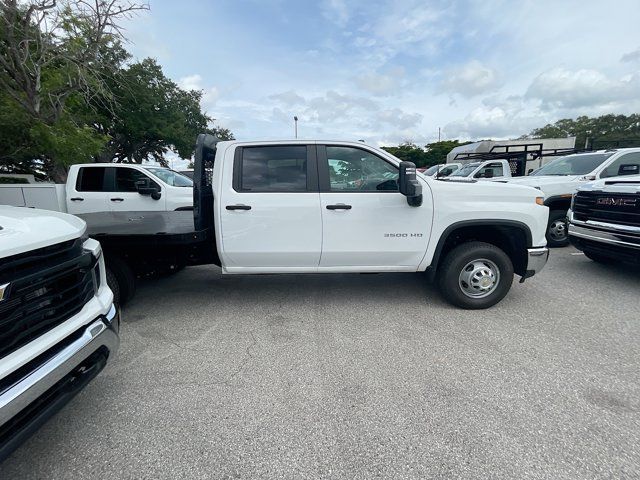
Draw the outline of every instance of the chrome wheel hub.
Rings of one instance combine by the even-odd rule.
[[[491,294],[495,289],[499,283],[500,279],[500,273],[496,264],[490,260],[484,259],[477,259],[466,264],[460,273],[459,278],[459,284],[460,288],[465,295],[472,298],[482,298]]]
[[[560,219],[557,219],[550,224],[549,229],[549,235],[552,239],[557,241],[561,241],[565,240],[567,235],[565,221]]]

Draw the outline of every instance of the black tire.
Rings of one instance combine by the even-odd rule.
[[[114,302],[120,305],[124,305],[133,298],[136,290],[136,278],[133,271],[126,262],[119,257],[115,256],[107,256],[105,260],[107,279],[107,283],[114,293]]]
[[[586,250],[582,252],[584,253],[586,257],[595,262],[602,264],[610,264],[614,262],[614,260],[606,256],[593,252]]]
[[[442,294],[447,301],[455,306],[466,309],[483,309],[491,307],[503,299],[510,289],[513,280],[514,272],[513,265],[508,255],[497,246],[483,242],[473,241],[454,247],[444,258],[438,269],[438,283]],[[492,272],[497,282],[494,286],[481,293],[480,291],[484,286],[467,286],[466,293],[461,278],[464,269],[473,263],[472,270],[466,268],[467,272],[481,272],[476,267],[477,265],[484,266],[487,271]],[[469,296],[475,293],[480,296],[475,297]],[[478,279],[474,278],[472,282]]]
[[[568,232],[566,220],[567,210],[550,210],[546,234],[547,243],[549,247],[563,247],[569,244]]]

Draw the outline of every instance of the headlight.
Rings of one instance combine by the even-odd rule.
[[[536,204],[543,206],[544,206],[544,197],[538,196],[535,200]]]

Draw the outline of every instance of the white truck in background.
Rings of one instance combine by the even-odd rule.
[[[566,219],[572,196],[585,183],[597,180],[620,176],[637,174],[640,170],[640,148],[623,148],[617,149],[580,153],[557,158],[546,164],[526,177],[515,177],[505,181],[509,184],[514,184],[531,186],[544,193],[544,203],[550,210],[546,236],[548,245],[552,247],[559,247],[568,245],[569,241],[567,234]]]
[[[449,178],[464,178],[478,180],[507,179],[511,177],[511,172],[509,162],[505,160],[487,160],[489,161],[477,162],[472,162],[463,164],[457,169],[448,175]],[[453,165],[454,164],[448,164],[444,166]]]
[[[113,295],[106,282],[105,264],[99,242],[86,237],[86,224],[78,217],[49,211],[0,206],[0,462],[99,373],[107,361],[111,361],[118,347],[119,312],[113,302]]]

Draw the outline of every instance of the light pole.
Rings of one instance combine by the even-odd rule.
[[[298,117],[296,116],[293,117],[294,121],[294,129],[295,137],[297,140],[298,136],[297,131],[297,127]]]

